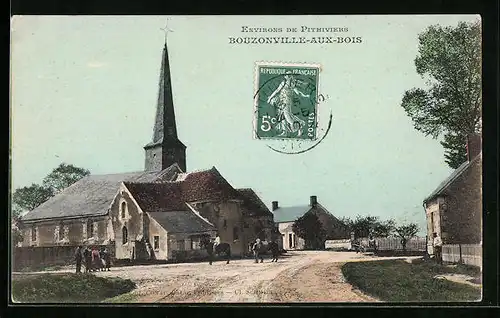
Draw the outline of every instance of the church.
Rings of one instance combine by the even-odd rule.
[[[214,166],[208,169],[188,172],[186,165],[186,146],[178,139],[175,116],[167,46],[165,42],[162,56],[156,114],[152,140],[144,146],[145,158],[145,171],[118,174],[92,175],[85,177],[23,216],[20,223],[23,239],[21,246],[33,249],[39,247],[56,249],[61,246],[74,247],[81,245],[108,247],[115,259],[142,260],[146,259],[169,260],[182,260],[206,255],[200,246],[200,236],[207,235],[214,237],[218,233],[222,241],[231,244],[232,254],[242,256],[248,252],[248,245],[258,237],[262,239],[275,239],[280,236],[274,224],[273,215],[253,190],[249,188],[234,188]]]

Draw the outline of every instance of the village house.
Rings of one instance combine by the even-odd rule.
[[[116,259],[157,259],[168,260],[204,256],[199,244],[201,236],[207,235],[213,238],[218,232],[222,242],[231,243],[232,255],[245,255],[248,251],[248,245],[258,237],[270,239],[276,234],[273,215],[252,189],[235,189],[222,176],[216,168],[186,172],[186,147],[178,138],[174,110],[167,47],[166,43],[163,50],[155,124],[152,141],[145,146],[145,170],[138,172],[86,176],[20,218],[19,224],[23,237],[21,248],[28,248],[30,252],[22,254],[29,258],[37,248],[44,248],[41,254],[56,257],[62,247],[66,247],[65,257],[71,258],[71,252],[77,245],[107,246]]]
[[[482,240],[482,148],[480,135],[474,134],[467,137],[467,161],[460,166],[447,178],[424,200],[423,204],[425,209],[427,224],[428,253],[433,255],[433,233],[437,233],[442,238],[443,244],[479,244]]]
[[[327,234],[326,239],[344,239],[349,237],[349,232],[346,226],[317,201],[317,196],[310,196],[310,201],[308,205],[293,206],[287,207],[280,207],[277,200],[272,202],[272,211],[274,215],[274,222],[278,225],[278,229],[282,236],[281,244],[283,249],[290,250],[302,249],[305,247],[305,243],[304,239],[298,237],[294,232],[292,228],[295,221],[307,213],[314,213],[318,218]]]

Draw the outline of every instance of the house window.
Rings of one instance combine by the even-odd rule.
[[[125,244],[128,242],[128,231],[126,227],[124,226],[122,229],[122,243]]]
[[[126,202],[122,202],[121,205],[121,218],[124,219],[125,217],[126,206]]]
[[[290,232],[288,236],[289,248],[290,248],[294,247],[292,246],[293,238],[293,234],[291,233]]]
[[[293,238],[293,247],[296,248],[297,244],[297,237],[294,233]]]
[[[193,250],[197,250],[201,249],[200,240],[200,238],[198,237],[192,237],[191,240],[191,249]]]
[[[153,245],[154,250],[159,250],[159,236],[154,236]]]
[[[59,240],[63,240],[64,238],[64,226],[63,222],[60,222],[58,230],[58,238]]]
[[[228,220],[224,219],[223,224],[223,228],[227,228],[227,221]]]
[[[239,239],[238,232],[238,227],[234,227],[233,230],[233,240],[237,240]]]
[[[93,235],[93,225],[92,220],[88,219],[87,222],[86,226],[87,238],[91,238]]]
[[[185,241],[183,240],[178,240],[177,243],[177,250],[182,251],[186,250],[185,249]]]
[[[33,225],[31,229],[31,241],[34,242],[36,241],[37,237],[37,229],[35,225]]]

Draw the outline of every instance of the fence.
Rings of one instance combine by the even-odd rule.
[[[377,249],[381,251],[403,251],[403,246],[401,243],[401,239],[399,238],[389,237],[391,238],[376,238]],[[427,247],[426,246],[426,238],[415,237],[410,239],[406,243],[406,251],[425,251]],[[363,245],[368,246],[368,239],[364,237],[361,241]]]
[[[375,238],[376,243],[378,251],[402,251],[403,247],[401,243],[401,239],[399,238],[389,237],[391,238]],[[406,251],[417,251],[422,252],[426,250],[426,238],[416,237],[407,241],[406,246]],[[351,242],[348,238],[343,240],[327,240],[325,243],[325,249],[344,250],[351,250]],[[365,246],[368,246],[369,238],[360,238],[360,243]]]
[[[461,263],[475,266],[482,267],[482,246],[479,244],[451,244],[449,245],[443,245],[442,250],[442,259],[444,262],[457,263]]]
[[[347,250],[351,249],[351,243],[349,239],[345,239],[341,240],[327,240],[325,243],[325,247],[326,249],[343,250]]]

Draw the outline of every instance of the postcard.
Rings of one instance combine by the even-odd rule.
[[[13,303],[293,303],[475,302],[482,299],[482,265],[481,16],[475,15],[308,15],[302,16],[13,16],[11,23],[11,259]]]

